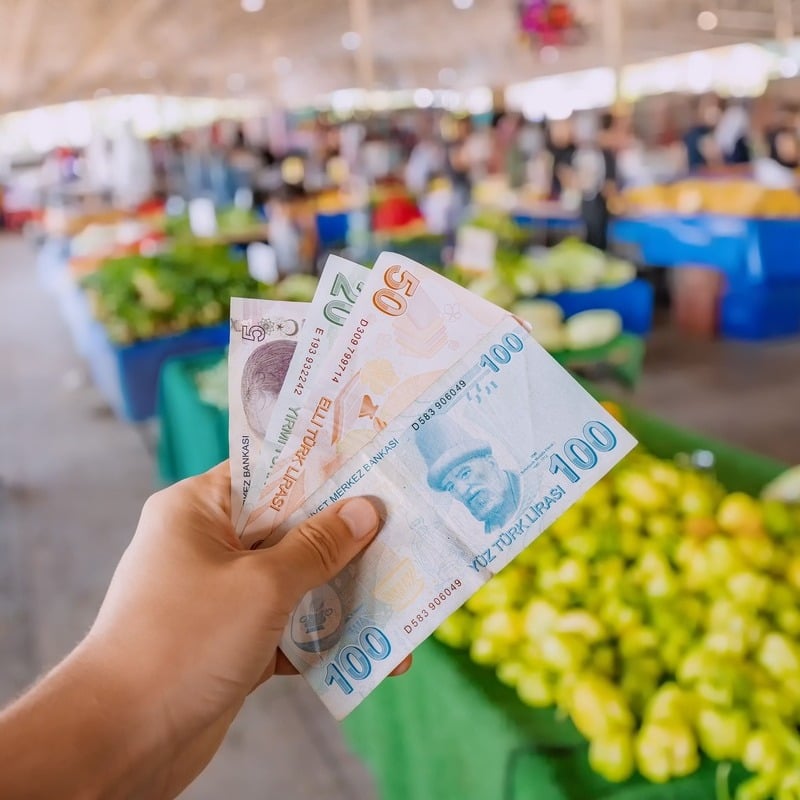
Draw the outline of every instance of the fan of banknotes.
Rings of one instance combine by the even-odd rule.
[[[334,255],[328,259],[312,304],[236,298],[232,301],[229,369],[232,517],[245,547],[269,547],[297,522],[348,496],[365,495],[379,498],[386,514],[381,532],[360,558],[329,584],[308,594],[294,613],[282,639],[282,649],[337,718],[343,718],[447,617],[613,467],[635,444],[635,440],[534,341],[525,325],[504,310],[400,254],[382,253],[372,270]]]

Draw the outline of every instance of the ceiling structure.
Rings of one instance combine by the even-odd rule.
[[[374,88],[499,86],[544,75],[603,65],[615,56],[603,45],[610,12],[620,3],[624,28],[619,64],[670,54],[773,37],[777,19],[785,36],[800,30],[800,6],[793,21],[793,0],[573,0],[586,25],[587,39],[583,45],[548,52],[548,59],[520,39],[516,28],[514,0],[474,0],[467,10],[457,10],[452,0],[264,0],[262,10],[247,14],[237,0],[0,0],[0,112],[96,96],[97,92],[227,96],[233,94],[264,97],[295,106],[333,90],[362,85],[366,53],[373,52]],[[356,28],[365,34],[360,48],[350,52],[342,46],[342,35]],[[698,13],[711,10],[719,21],[714,31],[701,31],[697,24]]]

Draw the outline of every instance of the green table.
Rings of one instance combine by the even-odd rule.
[[[551,353],[554,359],[566,368],[574,371],[601,366],[609,367],[617,379],[627,387],[634,388],[641,377],[646,347],[643,338],[632,334],[622,333],[610,342],[597,347],[580,350],[565,350]]]

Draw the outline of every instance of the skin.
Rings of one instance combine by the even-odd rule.
[[[271,549],[253,552],[242,550],[230,521],[230,475],[227,463],[153,495],[145,504],[135,536],[121,559],[99,613],[88,635],[63,662],[0,715],[0,798],[171,798],[177,796],[209,763],[249,693],[273,676],[295,672],[278,648],[282,632],[294,607],[306,592],[330,580],[371,542],[381,524],[374,504],[361,497],[339,503],[298,526]],[[397,666],[396,675],[408,669],[409,660]]]
[[[494,458],[485,456],[467,460],[452,468],[444,478],[443,488],[462,503],[476,519],[484,522],[498,512],[504,503],[507,486],[507,480]]]

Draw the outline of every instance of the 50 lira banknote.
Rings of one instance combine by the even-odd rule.
[[[228,377],[229,407],[230,411],[229,442],[231,474],[231,517],[236,524],[251,485],[253,470],[258,460],[265,435],[304,324],[308,307],[306,303],[257,299],[232,298]]]

